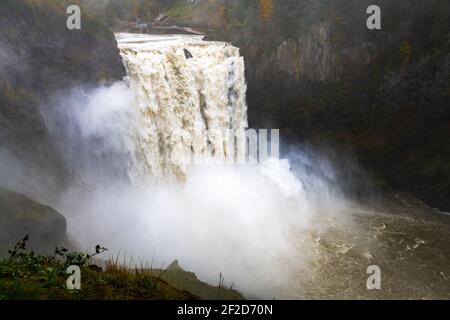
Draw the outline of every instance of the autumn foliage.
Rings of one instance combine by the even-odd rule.
[[[259,6],[260,14],[261,18],[265,21],[269,21],[272,17],[274,9],[273,0],[259,0]]]

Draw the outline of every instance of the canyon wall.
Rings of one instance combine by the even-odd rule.
[[[248,86],[249,120],[251,127],[280,128],[283,140],[292,144],[308,144],[320,149],[329,147],[339,154],[349,153],[372,178],[372,183],[380,189],[394,188],[411,192],[434,205],[449,209],[450,179],[450,151],[449,146],[450,106],[450,4],[444,0],[425,1],[421,0],[377,1],[382,13],[382,30],[370,30],[366,29],[367,9],[373,1],[361,0],[318,0],[280,0],[230,1],[203,1],[188,9],[182,6],[176,11],[179,23],[206,25],[211,20],[208,38],[229,41],[240,48],[245,58]],[[361,190],[357,183],[348,191],[357,193]],[[342,172],[343,180],[355,174]]]
[[[4,254],[17,241],[29,234],[31,248],[40,251],[54,249],[55,245],[66,244],[66,222],[64,217],[54,210],[40,203],[50,204],[56,199],[72,179],[70,170],[64,164],[63,155],[51,138],[40,108],[53,96],[75,87],[89,87],[122,79],[125,73],[114,36],[111,31],[89,18],[83,19],[83,29],[78,31],[69,31],[66,27],[66,19],[65,6],[61,5],[61,1],[2,0],[0,14],[0,224],[0,254]],[[18,193],[27,194],[32,200]]]
[[[69,31],[66,26],[66,15],[64,6],[57,5],[55,1],[21,1],[4,0],[0,13],[0,157],[2,165],[0,169],[0,184],[11,189],[36,189],[40,186],[27,186],[31,181],[30,176],[41,177],[41,183],[56,190],[65,185],[70,176],[61,159],[61,155],[51,140],[43,118],[39,108],[46,103],[50,97],[67,89],[80,86],[87,87],[119,80],[126,74],[124,69],[114,36],[110,30],[89,18],[83,18],[82,30]]]

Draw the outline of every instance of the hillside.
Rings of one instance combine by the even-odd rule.
[[[30,248],[42,252],[52,252],[57,245],[67,245],[66,224],[66,219],[59,213],[55,210],[49,207],[38,203],[24,196],[0,187],[0,258],[6,255],[7,251],[14,243],[18,235],[30,235],[32,239],[30,242]]]

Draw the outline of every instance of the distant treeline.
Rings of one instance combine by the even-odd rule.
[[[94,17],[111,26],[115,24],[119,21],[136,21],[137,18],[142,21],[149,21],[180,1],[176,0],[14,0],[19,5],[24,4],[36,6],[45,6],[59,12],[64,13],[67,6],[75,4],[81,6],[83,15]]]
[[[87,14],[95,16],[104,22],[109,25],[113,25],[119,21],[135,21],[136,18],[142,21],[148,21],[154,18],[168,8],[178,2],[177,0],[94,0],[79,0],[81,6]]]

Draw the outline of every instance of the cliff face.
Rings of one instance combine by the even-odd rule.
[[[220,21],[209,35],[210,39],[227,40],[240,47],[246,59],[250,126],[257,128],[280,128],[284,141],[310,143],[316,146],[330,146],[336,150],[351,150],[365,169],[373,175],[375,185],[382,188],[391,187],[409,190],[431,203],[444,208],[450,208],[450,151],[448,142],[450,125],[450,71],[448,62],[450,57],[450,2],[443,0],[420,1],[403,0],[395,1],[381,0],[376,2],[382,9],[382,30],[373,31],[366,29],[366,9],[373,1],[359,0],[261,0],[249,3],[231,0],[218,2],[216,10],[211,10],[211,15]],[[198,10],[204,10],[205,5],[198,4]],[[193,16],[191,8],[188,17]]]
[[[338,57],[333,51],[330,34],[331,30],[330,23],[320,23],[312,26],[310,32],[302,35],[296,40],[289,39],[282,42],[277,48],[274,56],[271,56],[271,60],[276,63],[276,67],[281,71],[287,73],[298,81],[305,77],[311,80],[324,82],[328,82],[337,80],[341,71],[341,66],[338,62]]]
[[[0,185],[14,186],[9,179],[13,176],[22,176],[17,185],[25,186],[29,181],[28,176],[42,177],[42,181],[49,189],[51,184],[55,189],[64,185],[66,180],[70,178],[55,147],[50,140],[44,121],[39,111],[39,106],[46,103],[47,99],[57,91],[82,85],[87,86],[121,79],[125,73],[113,34],[108,29],[84,16],[82,22],[82,30],[70,31],[66,28],[65,7],[57,5],[52,1],[3,0],[1,5],[0,16],[0,156],[3,165],[0,169]]]
[[[56,246],[67,245],[66,232],[66,221],[64,217],[52,208],[43,205],[35,202],[19,194],[0,188],[0,257],[6,255],[8,249],[11,249],[17,241],[28,235],[30,239],[30,249],[42,252],[52,252]]]

